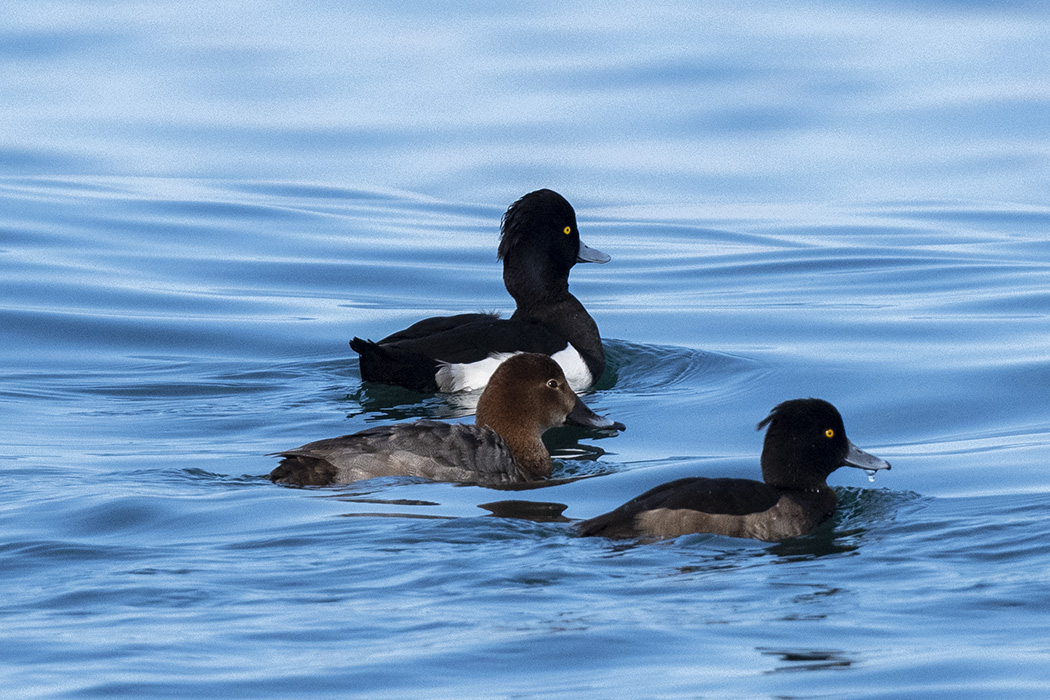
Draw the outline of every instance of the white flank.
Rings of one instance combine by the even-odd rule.
[[[493,353],[484,359],[473,363],[461,364],[446,363],[442,362],[436,374],[436,381],[441,392],[460,392],[476,390],[486,386],[495,369],[505,360],[519,353]],[[583,358],[570,343],[566,348],[551,356],[561,367],[573,391],[580,391],[591,386],[594,380]]]
[[[497,367],[505,360],[518,353],[493,353],[484,359],[473,363],[462,364],[442,363],[436,374],[436,381],[441,391],[446,392],[454,392],[469,391],[483,388]]]
[[[579,352],[569,343],[566,348],[556,353],[551,356],[561,367],[571,388],[577,392],[589,388],[595,380]]]

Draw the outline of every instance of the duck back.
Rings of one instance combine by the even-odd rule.
[[[782,490],[761,482],[745,479],[692,477],[661,484],[608,513],[580,523],[577,531],[583,536],[602,536],[612,538],[630,538],[644,536],[667,538],[692,533],[709,533],[733,537],[777,541],[809,532],[833,513],[835,508],[835,493],[829,488],[811,491]]]
[[[443,481],[492,485],[521,482],[527,479],[517,467],[509,447],[495,430],[474,425],[423,420],[416,422],[371,428],[352,435],[318,441],[277,454],[285,458],[271,473],[270,479],[275,482],[301,486],[346,483],[382,476],[411,476]]]

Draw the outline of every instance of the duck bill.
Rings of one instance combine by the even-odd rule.
[[[579,246],[576,263],[597,263],[604,264],[611,260],[610,256],[598,250],[586,246],[581,240]]]
[[[595,413],[581,400],[577,397],[574,407],[566,419],[566,423],[600,429],[621,431],[625,430],[625,426],[621,423],[599,415]]]
[[[855,446],[852,442],[848,442],[848,452],[844,460],[846,466],[854,467],[870,471],[885,470],[890,470],[891,466],[888,461],[866,452]]]

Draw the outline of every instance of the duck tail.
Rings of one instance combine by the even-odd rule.
[[[350,347],[359,354],[361,380],[402,386],[423,393],[431,393],[439,390],[435,378],[437,366],[434,360],[417,353],[354,337],[350,342]]]
[[[637,535],[632,526],[633,520],[629,518],[625,520],[621,510],[617,509],[608,513],[586,520],[578,522],[574,524],[577,534],[582,537],[591,537],[596,536],[616,539],[633,537]]]
[[[378,343],[360,338],[355,336],[349,343],[351,349],[358,353],[362,380],[389,383],[389,378],[384,369],[390,366],[393,361],[392,354]]]
[[[358,353],[360,355],[381,353],[385,355],[386,354],[378,343],[370,340],[366,340],[355,336],[349,343],[351,349]]]
[[[281,462],[267,477],[273,482],[297,486],[321,486],[333,483],[337,471],[334,466],[325,460],[304,455],[290,454],[280,454],[283,458]]]

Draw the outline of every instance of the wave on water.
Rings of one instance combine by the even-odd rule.
[[[594,390],[641,396],[657,395],[664,399],[677,395],[716,397],[737,393],[757,383],[772,370],[757,360],[739,355],[664,345],[643,344],[620,340],[605,340],[608,364],[605,374]]]

